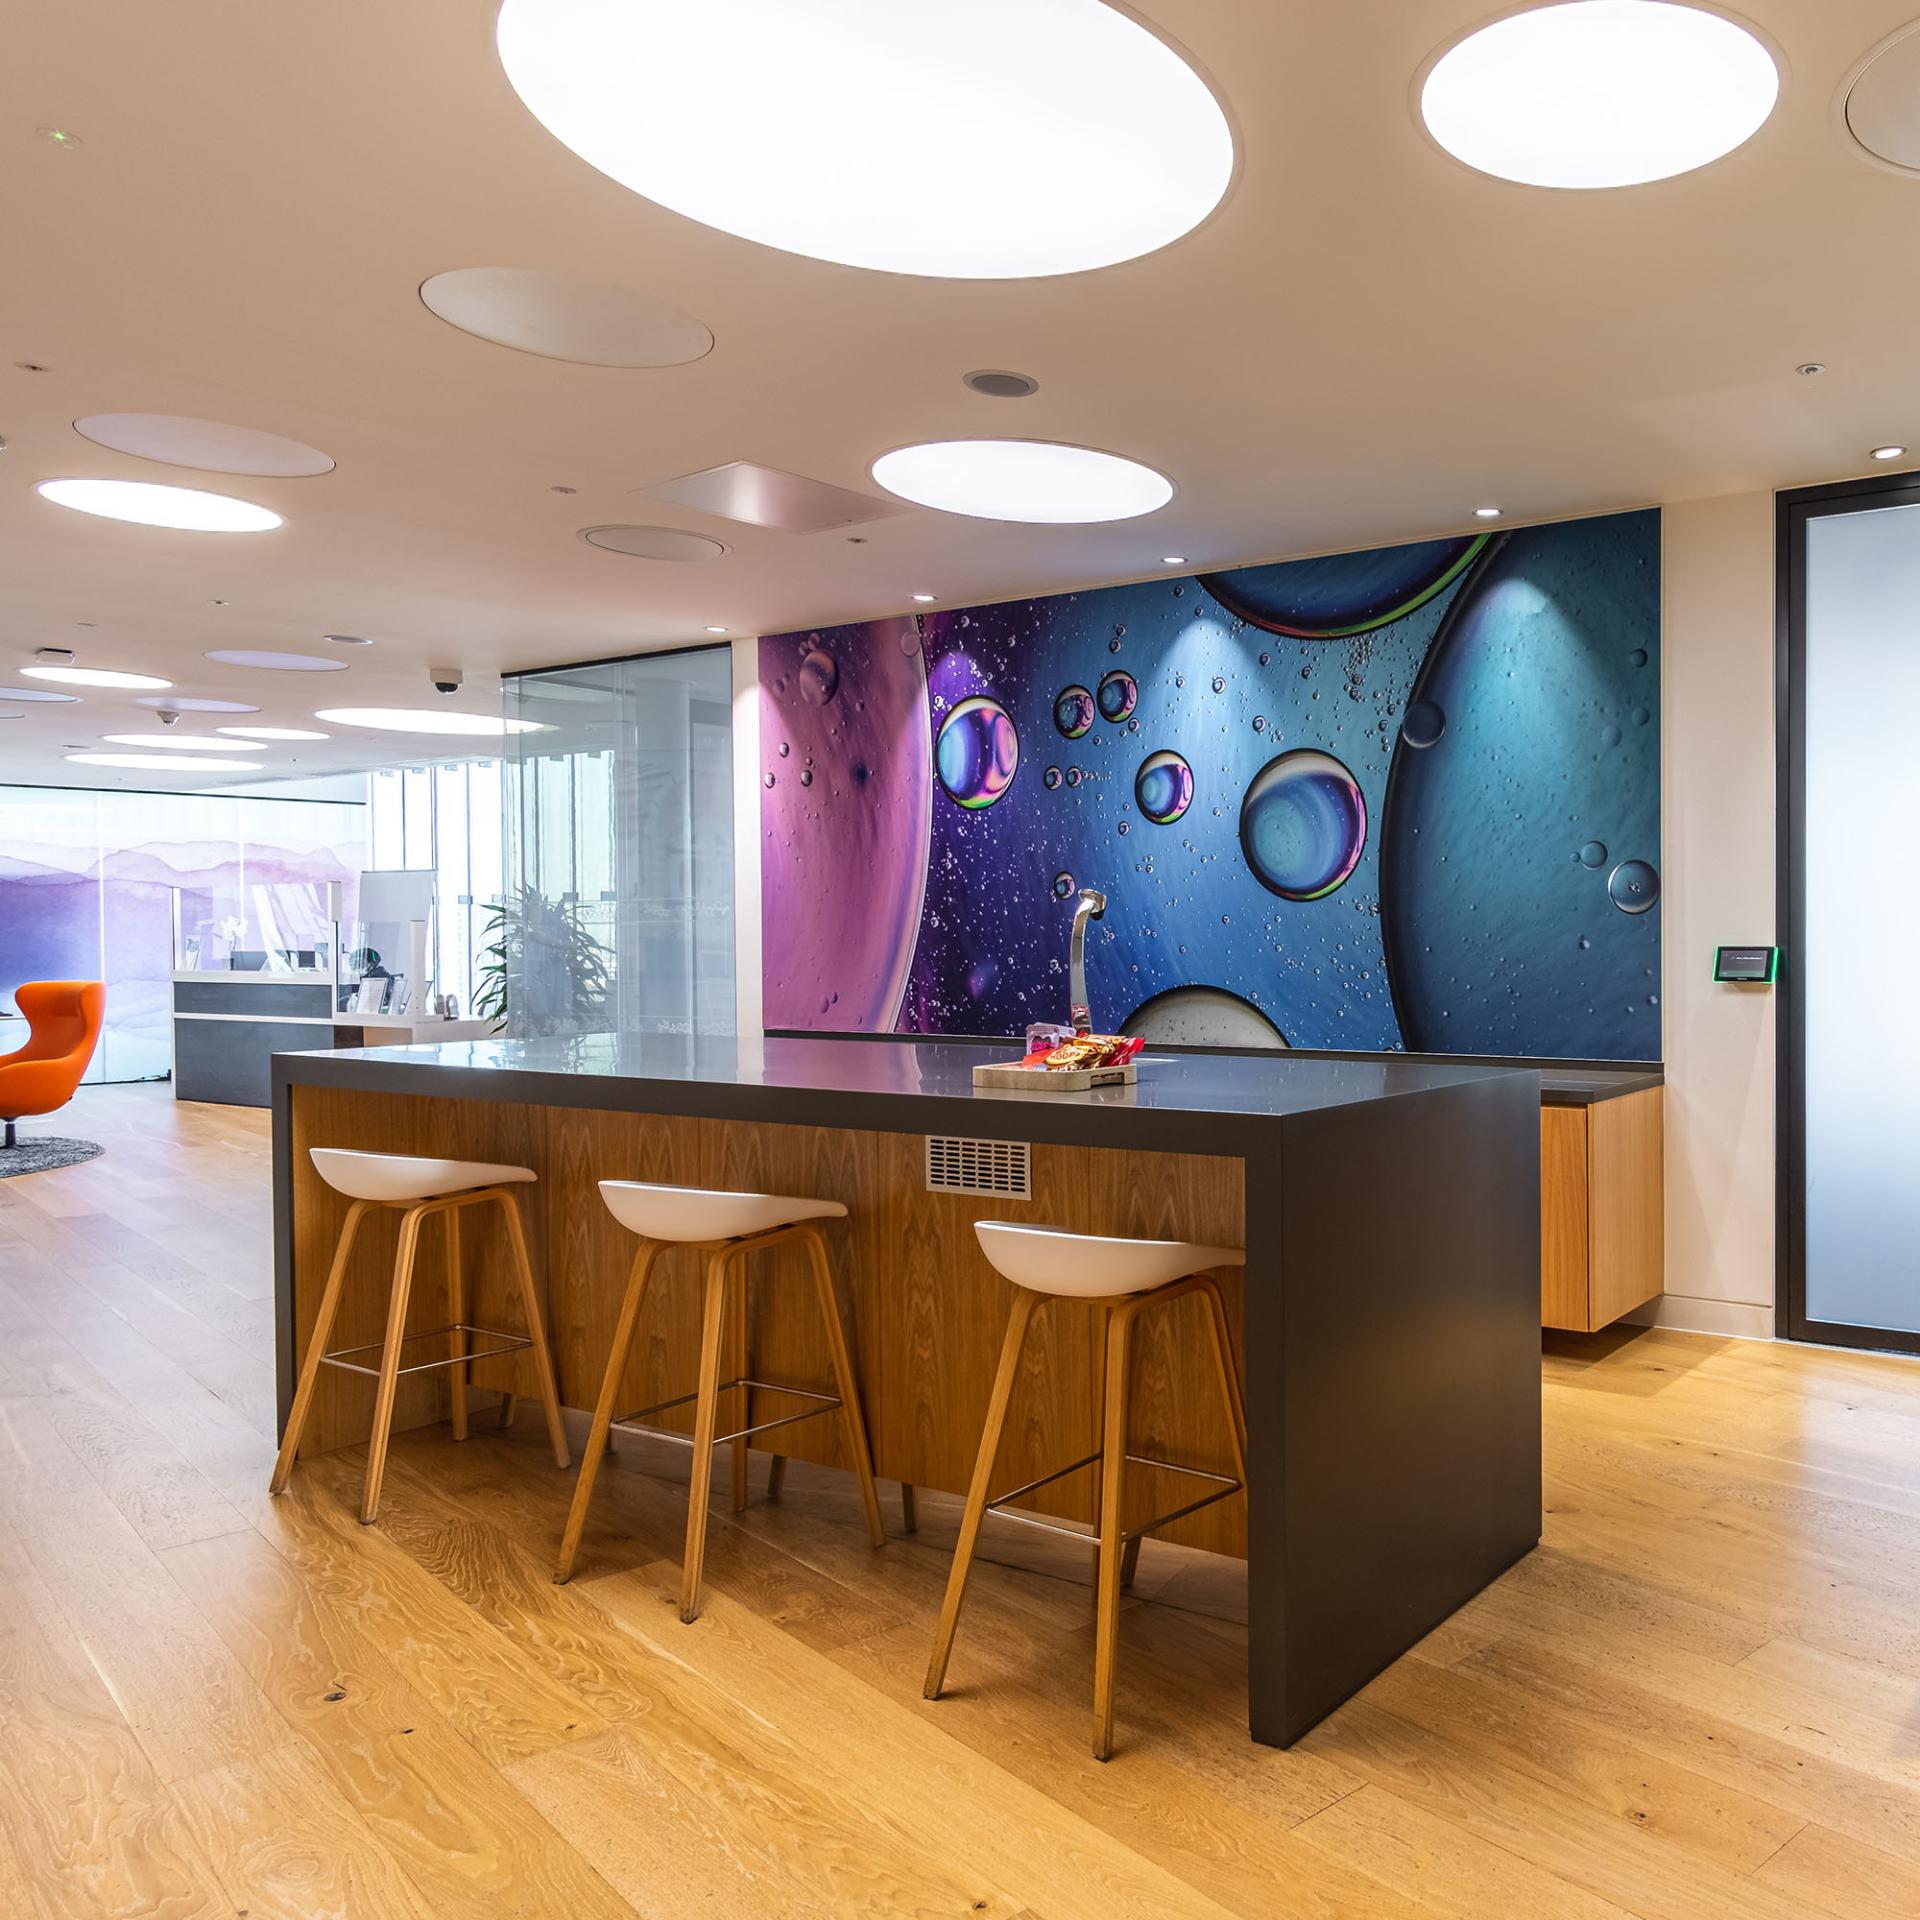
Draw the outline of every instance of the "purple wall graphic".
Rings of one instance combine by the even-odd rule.
[[[323,890],[329,880],[353,885],[364,862],[365,808],[341,803],[0,786],[0,997],[9,1002],[17,985],[36,979],[99,978],[107,985],[107,1024],[88,1079],[125,1080],[163,1076],[171,1067],[172,889],[207,888],[245,917],[254,889],[280,882]]]
[[[760,643],[765,1023],[772,1028],[1006,1034],[1067,1013],[1067,934],[1076,887],[1098,885],[1110,901],[1088,944],[1094,1019],[1168,1041],[1599,1058],[1659,1057],[1659,517],[1651,511],[768,637]]]

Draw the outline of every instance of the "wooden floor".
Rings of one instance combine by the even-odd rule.
[[[1169,1920],[1218,1915],[1687,1920],[1815,1914],[1870,1920],[1920,1914],[1920,1368],[1898,1361],[1659,1334],[1554,1343],[1546,1359],[1547,1524],[1542,1548],[1289,1754],[1252,1747],[1243,1725],[1243,1568],[1149,1543],[1123,1627],[1118,1756],[1104,1767],[1087,1755],[1092,1614],[1084,1549],[1023,1531],[995,1535],[963,1623],[949,1699],[926,1705],[919,1691],[958,1504],[923,1497],[919,1535],[871,1552],[845,1478],[795,1466],[783,1505],[714,1512],[705,1617],[683,1629],[673,1607],[686,1454],[630,1441],[608,1473],[573,1585],[548,1577],[569,1483],[544,1457],[536,1419],[456,1448],[443,1428],[398,1439],[379,1527],[353,1520],[357,1454],[324,1456],[269,1503],[273,1393],[265,1115],[173,1104],[165,1088],[87,1089],[59,1123],[109,1146],[91,1165],[0,1183],[0,1915],[497,1920],[991,1915],[993,1920]]]

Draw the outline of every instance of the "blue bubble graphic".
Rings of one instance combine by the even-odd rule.
[[[1133,675],[1124,670],[1116,669],[1107,673],[1100,681],[1097,697],[1099,712],[1108,721],[1117,722],[1132,714],[1138,702],[1138,685]]]
[[[1342,885],[1357,866],[1366,842],[1367,812],[1361,789],[1349,769],[1333,755],[1317,749],[1293,749],[1270,760],[1248,785],[1241,806],[1239,834],[1246,865],[1265,888],[1285,899],[1304,902],[1324,897]]]
[[[1149,755],[1140,765],[1134,783],[1136,800],[1143,815],[1153,823],[1163,825],[1174,823],[1186,813],[1193,799],[1195,787],[1193,771],[1188,761],[1176,751],[1162,750]]]
[[[1053,709],[1054,723],[1062,736],[1071,739],[1081,738],[1091,730],[1096,714],[1094,696],[1086,686],[1071,683],[1057,694]]]
[[[1607,879],[1607,892],[1614,905],[1623,912],[1636,915],[1644,913],[1656,904],[1660,891],[1658,875],[1649,863],[1638,860],[1628,860],[1617,865]]]

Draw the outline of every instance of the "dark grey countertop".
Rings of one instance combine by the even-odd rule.
[[[856,1043],[833,1039],[599,1035],[564,1038],[477,1041],[275,1055],[276,1083],[717,1118],[905,1131],[960,1131],[990,1137],[1216,1154],[1243,1154],[1250,1136],[1293,1117],[1515,1076],[1539,1083],[1533,1068],[1432,1062],[1385,1055],[1337,1059],[1258,1054],[1146,1052],[1136,1085],[1071,1095],[974,1089],[970,1070],[986,1056],[977,1044],[909,1039]]]

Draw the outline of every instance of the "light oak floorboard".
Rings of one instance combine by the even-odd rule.
[[[777,1506],[756,1453],[746,1511],[711,1502],[702,1619],[683,1627],[676,1610],[688,1482],[686,1452],[637,1438],[607,1462],[573,1584],[550,1579],[572,1477],[554,1471],[534,1409],[502,1436],[481,1404],[468,1443],[435,1426],[394,1438],[380,1525],[358,1526],[359,1447],[304,1460],[282,1500],[265,1497],[274,1439],[267,1116],[180,1104],[161,1088],[84,1088],[66,1124],[109,1148],[87,1166],[0,1183],[0,1914],[15,1920],[428,1920],[989,1916],[991,1920],[1417,1920],[1515,1913],[1555,1920],[1886,1920],[1920,1911],[1920,1364],[1635,1330],[1544,1343],[1544,1544],[1287,1754],[1245,1738],[1245,1570],[1237,1563],[1150,1541],[1120,1615],[1116,1758],[1102,1767],[1083,1748],[1093,1675],[1091,1553],[1081,1544],[987,1522],[945,1699],[919,1697],[961,1503],[923,1493],[919,1533],[871,1548],[852,1477],[796,1460]]]

